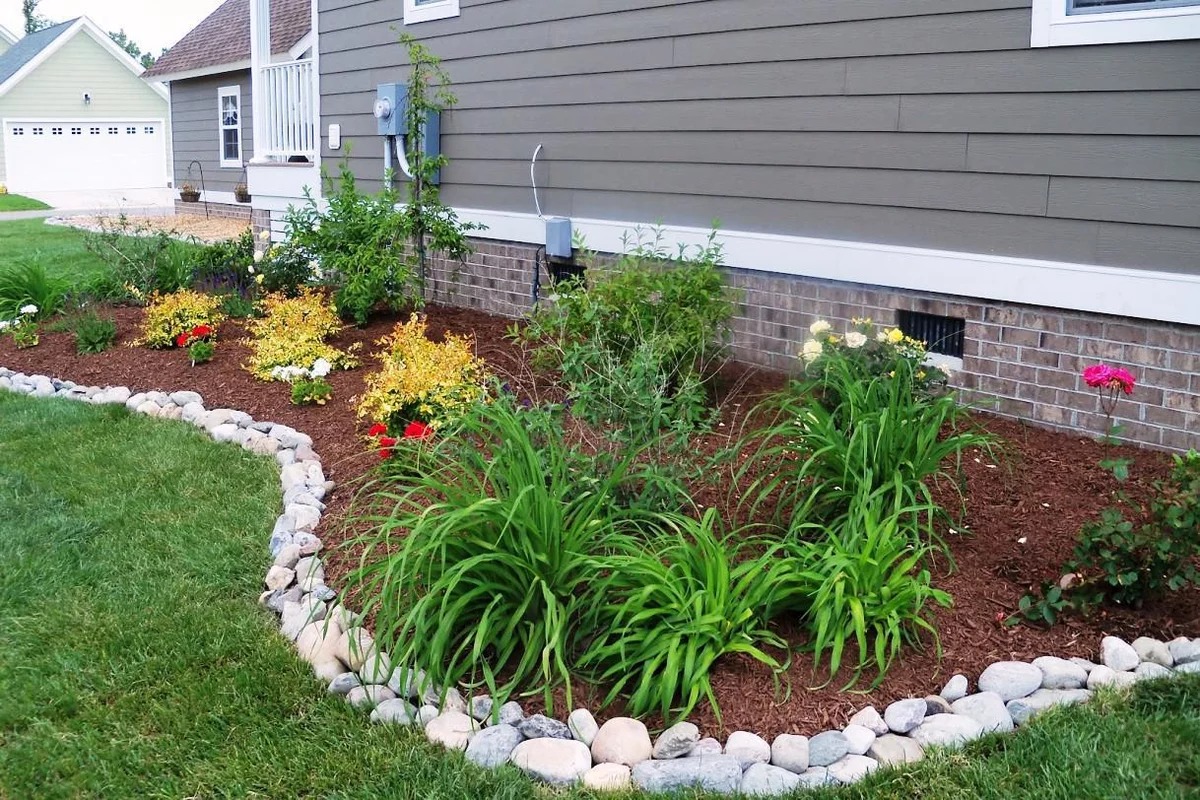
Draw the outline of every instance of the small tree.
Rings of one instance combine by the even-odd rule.
[[[29,35],[51,26],[53,23],[47,18],[42,16],[37,13],[37,8],[42,0],[22,0],[22,12],[25,23],[24,30],[26,35]]]
[[[439,252],[460,261],[472,251],[465,235],[470,231],[484,229],[483,225],[461,222],[452,208],[442,204],[435,177],[449,162],[445,156],[428,157],[424,152],[423,143],[430,113],[442,113],[457,104],[457,98],[449,89],[450,79],[439,59],[409,34],[404,34],[399,41],[406,47],[411,70],[408,82],[408,102],[404,115],[404,128],[406,135],[406,155],[411,171],[411,179],[408,183],[406,203],[403,212],[410,244],[415,254],[419,285],[423,296],[427,272],[428,251]]]

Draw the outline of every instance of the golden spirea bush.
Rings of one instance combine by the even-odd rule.
[[[442,343],[435,343],[426,336],[426,322],[414,314],[407,323],[397,325],[392,334],[376,342],[385,349],[377,356],[381,368],[366,379],[366,390],[358,403],[358,416],[386,424],[390,430],[401,430],[409,423],[419,421],[435,428],[459,418],[475,404],[486,399],[485,383],[491,378],[483,360],[475,356],[473,339],[448,333]]]
[[[205,326],[215,330],[225,317],[221,311],[222,299],[191,290],[184,289],[166,295],[154,294],[150,295],[144,314],[140,337],[134,341],[134,345],[160,349],[176,347],[179,336],[189,334],[198,327]]]
[[[353,356],[328,344],[326,340],[342,329],[343,325],[326,296],[319,289],[305,288],[295,297],[288,297],[282,294],[267,294],[257,306],[262,317],[248,321],[251,338],[246,342],[253,353],[245,368],[257,378],[266,381],[279,380],[271,372],[278,367],[296,367],[310,369],[318,359],[324,359],[335,368],[350,369],[359,363]]]

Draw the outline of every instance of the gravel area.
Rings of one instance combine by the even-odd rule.
[[[167,216],[124,216],[124,224],[131,235],[151,235],[163,230],[175,238],[209,243],[237,238],[250,227],[249,222],[227,218],[186,215],[171,215]],[[122,217],[114,214],[77,216],[58,219],[52,221],[66,226],[98,232],[105,228],[112,230],[122,227]]]

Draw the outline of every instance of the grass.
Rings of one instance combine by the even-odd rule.
[[[84,248],[85,235],[82,231],[64,227],[47,225],[40,219],[0,222],[0,273],[9,267],[32,263],[43,265],[51,276],[68,280],[74,283],[84,282],[108,271],[109,267],[95,255]]]
[[[0,213],[5,212],[27,211],[40,210],[47,210],[52,207],[38,200],[19,195],[11,194],[0,194]]]
[[[511,768],[487,773],[434,749],[412,732],[368,725],[363,714],[325,694],[255,602],[266,561],[265,538],[278,505],[277,477],[270,463],[210,442],[190,427],[131,416],[125,410],[19,398],[0,392],[0,783],[0,798],[167,798],[190,797],[472,798],[593,797],[584,791],[549,792],[536,788]],[[921,764],[875,776],[859,786],[799,796],[810,798],[993,798],[997,800],[1112,797],[1185,798],[1200,792],[1200,675],[1183,680],[1140,685],[1129,702],[1104,695],[1088,706],[1053,712],[1014,737],[984,739],[962,754],[937,754]]]

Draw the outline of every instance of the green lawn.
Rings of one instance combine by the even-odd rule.
[[[109,268],[104,262],[85,248],[85,233],[75,229],[58,226],[46,225],[43,219],[0,221],[0,272],[10,266],[31,263],[43,265],[51,276],[76,281],[86,280],[104,272]]]
[[[267,559],[265,542],[278,506],[278,477],[272,463],[211,442],[189,426],[134,417],[123,409],[19,398],[0,391],[0,798],[467,798],[590,797],[582,791],[551,793],[536,788],[511,768],[489,773],[472,768],[459,756],[441,754],[412,732],[373,726],[338,698],[329,697],[276,631],[273,618],[255,604]],[[860,786],[802,795],[813,798],[1037,798],[1186,798],[1200,792],[1200,675],[1183,680],[1140,685],[1129,703],[1106,694],[1090,705],[1051,713],[1017,736],[979,741],[965,754],[938,754],[916,766],[875,776]]]
[[[46,210],[52,207],[37,200],[19,195],[11,194],[2,194],[0,197],[0,213],[7,212],[37,210]]]

